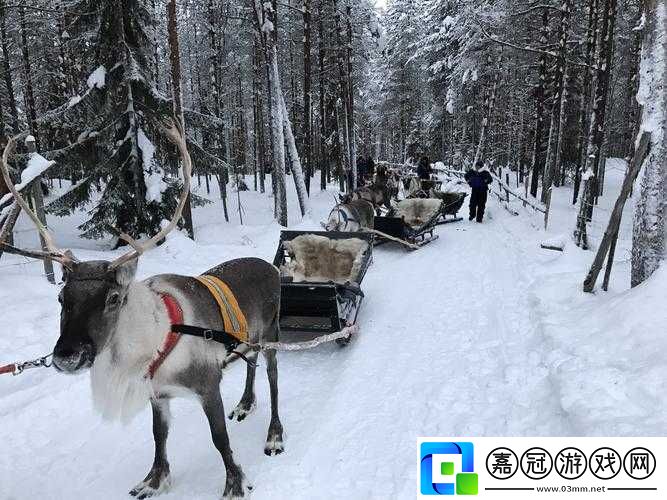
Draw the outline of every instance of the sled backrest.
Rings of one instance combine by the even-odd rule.
[[[440,212],[442,205],[442,201],[437,199],[421,199],[420,198],[403,200],[396,205],[396,216],[403,219],[405,223],[415,229],[423,226],[435,217]]]
[[[324,283],[332,282],[339,283],[344,283],[348,282],[361,283],[370,262],[373,236],[365,233],[355,233],[353,238],[350,233],[338,232],[301,232],[283,231],[281,235],[281,239],[274,263],[279,268],[283,279],[295,282]]]

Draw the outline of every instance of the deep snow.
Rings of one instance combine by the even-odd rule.
[[[358,320],[362,332],[346,349],[331,344],[308,352],[279,353],[280,405],[286,440],[286,454],[267,458],[262,451],[268,423],[268,386],[263,372],[257,380],[258,409],[244,423],[227,423],[233,451],[255,489],[254,499],[414,498],[417,469],[415,448],[417,436],[484,435],[664,435],[667,416],[664,399],[667,371],[663,359],[667,313],[662,304],[667,276],[664,269],[639,288],[628,291],[631,202],[625,214],[611,290],[590,295],[581,293],[581,283],[594,253],[581,251],[572,244],[570,235],[575,218],[568,187],[554,190],[550,231],[541,231],[541,217],[518,205],[519,216],[511,216],[491,196],[484,225],[465,221],[439,227],[440,239],[413,253],[388,245],[375,249],[374,261],[362,285],[367,297]],[[153,454],[150,411],[144,411],[128,426],[103,421],[92,409],[88,376],[64,376],[49,370],[33,370],[18,377],[0,376],[0,495],[3,499],[128,498],[127,492],[149,470]],[[139,272],[142,277],[161,272],[200,273],[222,260],[250,255],[272,260],[280,228],[271,221],[271,198],[254,192],[241,193],[246,225],[239,227],[235,195],[230,197],[231,224],[221,223],[222,213],[216,192],[210,194],[215,203],[194,210],[197,243],[175,233],[165,245],[142,257]],[[3,306],[0,363],[35,357],[51,350],[58,332],[57,287],[46,284],[40,264],[5,255],[0,262],[0,302]],[[163,499],[214,499],[220,496],[224,482],[223,464],[212,444],[203,413],[194,400],[174,400],[172,428],[168,444],[174,487]],[[80,241],[72,227],[84,217],[80,213],[68,219],[49,219],[61,246],[73,247],[79,258],[110,257],[114,252],[103,251],[105,242]],[[593,244],[601,234],[624,172],[624,163],[610,160],[606,192],[590,229]],[[317,229],[333,204],[332,191],[312,195],[310,216],[301,221],[290,181],[291,227]],[[243,388],[245,369],[240,363],[229,370],[221,384],[227,412],[235,407]],[[17,232],[17,243],[25,247],[37,242],[33,229],[22,219]],[[539,249],[542,240],[561,238],[567,243],[563,253]]]

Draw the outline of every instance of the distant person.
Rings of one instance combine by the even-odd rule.
[[[368,179],[372,181],[374,177],[375,173],[375,163],[372,157],[372,156],[369,155],[366,160],[367,176]]]
[[[429,158],[423,155],[418,164],[417,169],[417,175],[420,180],[430,180],[433,171],[430,162]]]
[[[368,168],[366,160],[361,155],[356,159],[357,175],[357,186],[362,186],[364,185],[368,175]]]
[[[488,186],[493,182],[493,178],[482,162],[478,162],[475,169],[470,169],[466,172],[464,177],[466,181],[470,186],[472,190],[469,207],[469,219],[471,222],[474,218],[480,224],[483,220],[488,193]]]

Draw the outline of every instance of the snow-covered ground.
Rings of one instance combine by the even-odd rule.
[[[636,290],[628,291],[631,206],[626,210],[610,292],[583,295],[580,285],[594,253],[581,251],[570,242],[575,209],[569,204],[570,188],[555,189],[549,233],[541,231],[542,218],[519,206],[520,216],[512,216],[491,196],[484,225],[465,221],[440,227],[438,240],[413,253],[388,245],[375,249],[373,264],[363,283],[366,299],[359,317],[360,335],[345,349],[331,344],[311,351],[279,354],[280,408],[285,429],[286,454],[267,458],[262,452],[269,417],[267,380],[263,373],[257,380],[258,410],[244,422],[227,423],[233,451],[255,489],[254,499],[414,498],[417,469],[415,448],[417,436],[568,435],[664,435],[667,423],[665,362],[667,310],[663,305],[667,280],[664,268]],[[129,426],[102,421],[92,408],[88,376],[63,376],[49,370],[33,370],[18,377],[0,376],[0,498],[127,499],[127,491],[147,473],[153,458],[150,410],[143,411]],[[141,259],[140,276],[163,272],[200,273],[222,260],[250,255],[272,260],[281,228],[270,221],[272,201],[267,195],[241,192],[246,225],[239,225],[235,197],[230,200],[231,224],[221,223],[222,211],[219,202],[195,210],[196,244],[179,234]],[[58,334],[57,288],[45,282],[40,264],[5,255],[0,262],[0,293],[1,315],[0,363],[35,357],[51,350]],[[222,462],[212,444],[203,413],[195,401],[183,399],[172,404],[174,416],[168,446],[174,485],[164,499],[216,499],[225,483]],[[82,214],[50,221],[60,245],[71,246],[81,258],[110,258],[102,242],[80,241],[72,227]],[[594,244],[602,233],[626,166],[611,159],[607,176],[607,189],[590,229]],[[293,219],[293,228],[318,229],[333,203],[332,190],[312,195],[310,213],[304,221]],[[241,396],[246,368],[240,364],[231,368],[221,384],[227,411],[232,409]],[[36,242],[34,231],[22,218],[17,243],[26,247]],[[538,248],[547,239],[564,239],[567,244],[563,253]],[[299,212],[292,192],[289,205],[293,217]]]

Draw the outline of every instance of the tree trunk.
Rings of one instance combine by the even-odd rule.
[[[323,2],[320,1],[318,5],[318,53],[319,85],[319,104],[320,126],[320,139],[321,143],[320,152],[320,166],[321,170],[320,175],[320,189],[325,192],[329,176],[329,165],[330,159],[328,153],[327,140],[327,121],[325,111],[325,75],[324,77],[325,65],[324,36],[323,19]]]
[[[599,68],[589,132],[586,163],[585,169],[586,175],[584,190],[589,196],[582,197],[574,235],[575,243],[583,248],[588,248],[585,225],[592,215],[593,200],[597,191],[598,174],[605,129],[605,119],[609,86],[609,80],[616,12],[616,0],[606,0],[604,16],[602,22],[600,41],[600,48],[596,66]]]
[[[484,116],[478,144],[473,162],[473,168],[477,168],[478,162],[482,161],[482,156],[485,144],[488,129],[493,111],[495,106],[496,94],[500,79],[502,62],[502,53],[499,53],[497,60],[497,67],[494,73],[494,79],[492,87],[486,98]],[[492,64],[491,56],[489,56],[488,64]]]
[[[312,129],[311,106],[312,99],[311,80],[311,0],[303,0],[303,35],[304,69],[303,119],[304,135],[304,143],[303,147],[305,167],[305,185],[308,195],[310,195],[310,182],[312,175]]]
[[[284,127],[283,123],[284,115],[282,108],[282,91],[279,79],[278,60],[277,49],[274,43],[268,42],[268,57],[271,92],[271,125],[273,141],[273,173],[276,183],[276,192],[274,193],[277,203],[277,212],[276,217],[280,225],[287,227],[288,225],[285,177],[285,148]]]
[[[595,258],[586,278],[583,285],[584,292],[592,292],[610,246],[617,236],[625,203],[630,194],[633,185],[638,175],[645,158],[649,151],[650,145],[651,133],[644,132],[639,142],[638,148],[634,156],[631,164],[624,180],[621,191],[613,209],[608,225],[597,251]],[[608,258],[613,259],[612,254]]]
[[[544,160],[542,150],[544,139],[544,121],[545,99],[545,93],[547,74],[547,58],[546,54],[541,54],[539,62],[539,80],[535,95],[536,99],[536,119],[533,154],[531,168],[531,179],[530,192],[533,197],[537,197],[539,178],[542,173],[544,166]],[[548,41],[549,18],[548,9],[543,7],[542,18],[542,32],[541,45],[545,47]]]
[[[293,179],[297,193],[301,214],[303,217],[308,210],[307,201],[307,191],[304,176],[291,125],[282,92],[279,95],[281,102],[283,117],[283,123],[286,142],[289,154],[290,166]]]
[[[32,71],[27,36],[27,30],[25,18],[25,7],[19,8],[20,30],[20,38],[24,76],[25,80],[24,93],[27,115],[29,129],[31,134],[36,138],[36,146],[39,151],[40,147],[39,136],[36,127],[36,107],[33,89],[33,84]]]
[[[353,180],[353,188],[356,189],[357,185],[356,143],[354,109],[354,98],[353,69],[353,35],[351,19],[351,9],[350,0],[348,0],[346,8],[347,19],[347,48],[346,52],[347,68],[347,117],[347,128],[349,152],[349,163]]]
[[[566,91],[566,62],[568,50],[569,28],[572,4],[572,0],[564,0],[562,7],[558,36],[559,44],[554,81],[555,86],[554,105],[551,115],[550,131],[541,199],[547,206],[547,218],[552,185],[559,169],[560,153],[558,147],[560,143],[560,130],[564,113],[564,107]]]
[[[665,63],[667,59],[667,40],[665,40],[665,27],[667,23],[667,0],[645,0],[645,23],[641,67],[641,78],[638,100],[643,107],[642,129],[651,133],[651,151],[645,163],[644,171],[639,184],[639,197],[635,206],[633,234],[631,283],[634,287],[649,278],[665,258],[665,244],[667,236],[667,136],[665,132],[667,108],[667,71]]]
[[[208,0],[208,23],[209,45],[210,52],[209,57],[209,74],[211,86],[211,93],[213,100],[213,110],[214,114],[219,120],[223,119],[221,104],[220,71],[220,64],[219,57],[220,51],[217,33],[218,25],[216,11],[217,6],[215,0]],[[229,222],[227,202],[227,180],[228,178],[226,166],[224,166],[222,171],[219,175],[220,196],[223,203],[223,208],[225,220]],[[223,126],[222,130],[217,130],[217,135],[213,139],[215,148],[219,151],[221,143],[225,149],[227,142],[224,138],[225,131]]]
[[[12,127],[14,135],[19,133],[19,121],[18,112],[13,85],[13,75],[9,52],[9,43],[6,28],[6,19],[5,0],[0,0],[0,42],[2,46],[3,62],[3,73],[5,85],[9,102],[9,109],[12,119]]]
[[[177,120],[180,120],[181,128],[185,135],[185,121],[183,115],[183,110],[181,80],[181,69],[176,6],[176,0],[169,0],[166,6],[167,17],[168,21],[168,38],[170,50],[171,81],[172,85],[173,110]],[[183,210],[183,218],[185,223],[185,227],[191,239],[194,239],[194,231],[191,206],[191,196],[189,192]]]

